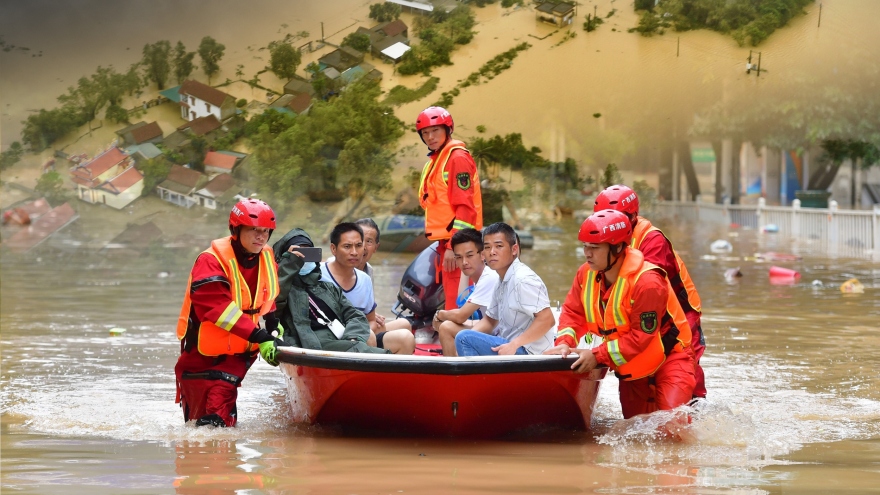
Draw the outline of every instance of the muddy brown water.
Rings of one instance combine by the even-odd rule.
[[[179,350],[173,328],[186,275],[198,247],[113,257],[66,248],[60,240],[26,256],[4,255],[0,261],[2,273],[0,406],[3,492],[45,494],[230,493],[868,493],[880,486],[880,382],[875,371],[880,355],[877,319],[880,314],[880,267],[860,261],[814,257],[782,264],[803,274],[794,286],[769,285],[767,264],[748,259],[756,252],[785,249],[785,244],[746,230],[731,238],[725,232],[669,226],[668,231],[685,257],[703,298],[708,351],[703,360],[710,398],[690,411],[694,419],[681,444],[659,439],[653,433],[663,414],[636,421],[621,421],[614,378],[603,382],[591,432],[532,430],[494,441],[405,438],[347,437],[331,430],[290,423],[282,373],[260,361],[247,376],[239,399],[240,423],[236,429],[200,429],[184,424],[174,401],[173,365]],[[560,232],[536,232],[536,247],[522,256],[545,279],[553,299],[563,299],[580,260],[573,221]],[[396,285],[412,255],[378,253],[375,259],[380,310],[387,313],[395,298]],[[729,238],[735,249],[727,258],[708,258],[708,244],[716,238]],[[855,276],[865,285],[865,294],[841,294],[839,284]],[[744,277],[726,282],[724,270],[739,266]],[[123,337],[110,337],[109,328],[126,328]]]

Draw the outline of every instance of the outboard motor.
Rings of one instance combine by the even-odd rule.
[[[438,242],[434,242],[420,253],[407,268],[402,278],[398,295],[398,302],[393,309],[394,314],[401,317],[404,310],[408,310],[412,313],[413,327],[417,328],[430,325],[435,312],[445,304],[445,297],[442,283],[437,281],[437,265],[439,257],[437,250]]]

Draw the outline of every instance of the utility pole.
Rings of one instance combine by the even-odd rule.
[[[321,41],[323,44],[324,40],[324,24],[322,20],[321,25]]]
[[[817,28],[821,26],[821,20],[822,8],[822,4],[821,2],[819,6],[819,10],[818,19]]]
[[[753,70],[755,70],[758,77],[760,76],[761,68],[761,52],[754,51],[750,50],[749,56],[747,60],[746,69],[746,73],[749,74]],[[758,58],[756,65],[752,63],[753,54],[757,54]]]
[[[677,40],[677,51],[676,56],[678,57],[680,53],[680,35]]]

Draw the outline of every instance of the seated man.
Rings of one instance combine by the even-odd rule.
[[[301,229],[293,229],[273,246],[276,256],[280,291],[276,303],[276,314],[285,330],[283,338],[286,343],[300,348],[344,352],[389,353],[389,351],[366,345],[370,335],[369,324],[365,316],[350,303],[337,285],[320,280],[322,275],[317,263],[303,261],[303,254],[295,249],[301,247],[314,247],[309,235]]]
[[[345,222],[335,226],[330,235],[330,244],[333,260],[320,264],[323,280],[337,285],[353,306],[365,314],[375,335],[375,345],[381,348],[387,349],[396,354],[413,354],[415,347],[414,334],[408,329],[387,330],[383,322],[377,322],[375,310],[376,306],[371,278],[364,272],[355,268],[362,262],[364,239],[363,230],[357,224]],[[373,346],[373,338],[367,342]]]
[[[494,291],[499,279],[498,275],[490,268],[486,267],[482,255],[483,247],[482,234],[477,230],[469,228],[457,231],[450,240],[455,257],[456,265],[471,282],[468,287],[459,297],[460,307],[454,310],[439,310],[435,313],[433,325],[434,330],[438,332],[441,345],[444,356],[456,356],[455,337],[462,329],[469,329],[473,327],[474,322],[482,318],[491,302]]]
[[[460,331],[454,340],[459,356],[530,354],[541,354],[552,345],[555,334],[553,330],[555,320],[550,308],[547,288],[538,275],[518,259],[519,248],[514,230],[508,224],[498,222],[486,227],[483,233],[484,255],[489,267],[496,271],[500,281],[494,291],[491,304],[482,319],[474,323],[473,329]]]

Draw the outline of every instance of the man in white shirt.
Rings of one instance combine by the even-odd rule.
[[[530,354],[540,354],[553,345],[555,319],[550,308],[547,288],[538,275],[518,259],[519,249],[514,230],[509,225],[499,222],[485,228],[483,234],[484,249],[482,253],[490,268],[495,270],[500,280],[494,292],[491,304],[482,319],[474,323],[473,329],[460,331],[454,340],[459,356]]]
[[[377,322],[375,310],[377,306],[374,295],[372,281],[369,275],[357,268],[363,259],[364,236],[361,227],[353,223],[340,223],[334,227],[330,235],[330,246],[333,256],[332,260],[321,264],[322,280],[336,284],[354,307],[364,313],[370,324],[371,336],[366,344],[390,350],[394,354],[413,354],[415,347],[414,337],[411,331],[402,329],[396,330],[386,330],[384,322]]]
[[[470,281],[468,288],[459,295],[458,302],[459,308],[454,310],[438,310],[434,315],[433,327],[438,334],[444,356],[456,356],[455,337],[462,330],[472,328],[475,321],[480,320],[491,303],[493,294],[499,278],[495,271],[485,266],[482,255],[483,247],[482,234],[477,230],[469,228],[457,231],[451,239],[451,244],[457,266]]]

